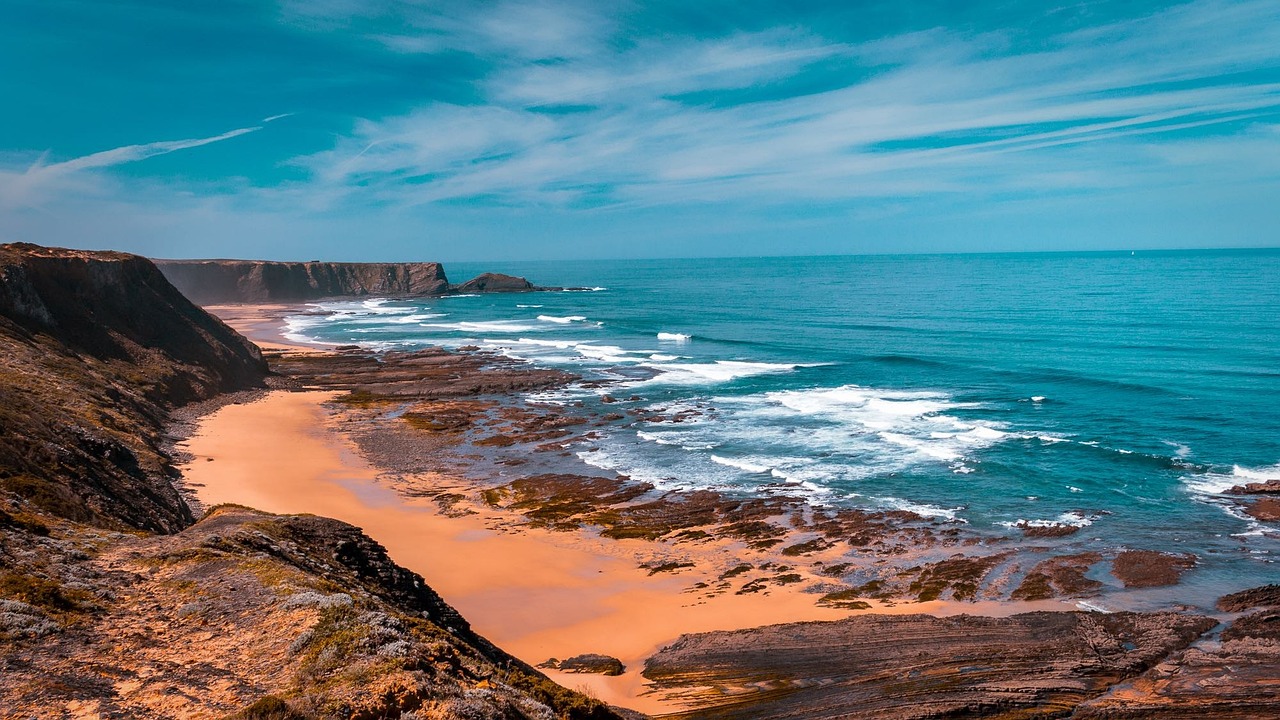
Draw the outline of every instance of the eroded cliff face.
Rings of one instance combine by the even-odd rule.
[[[374,263],[284,262],[230,260],[156,260],[156,264],[173,285],[194,302],[205,304],[232,302],[293,302],[340,296],[426,296],[443,294],[449,291],[449,282],[440,263]]]
[[[163,424],[169,408],[230,391],[262,386],[268,369],[257,347],[189,301],[145,258],[119,253],[86,252],[17,244],[0,246],[0,487],[15,493],[62,517],[104,526],[170,532],[192,522],[191,514],[169,482],[173,471],[160,447]]]

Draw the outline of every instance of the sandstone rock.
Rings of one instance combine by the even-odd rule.
[[[693,705],[681,718],[803,718],[815,720],[829,718],[1066,717],[1081,701],[1097,695],[1125,677],[1134,677],[1186,646],[1217,623],[1210,618],[1164,613],[1141,614],[1029,613],[1006,618],[863,615],[836,622],[795,623],[740,631],[686,635],[648,660],[643,675],[653,682],[654,691]]]
[[[1265,522],[1280,522],[1280,498],[1268,497],[1263,497],[1244,507],[1243,511],[1250,516],[1258,520]]]

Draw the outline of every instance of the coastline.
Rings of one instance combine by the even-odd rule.
[[[761,584],[752,592],[698,591],[711,579],[728,577],[744,553],[763,554],[740,539],[724,537],[671,545],[643,539],[610,539],[592,527],[550,529],[531,526],[522,513],[478,500],[475,481],[449,471],[407,473],[373,464],[352,435],[360,423],[331,401],[345,393],[329,390],[274,391],[220,408],[195,422],[194,432],[178,445],[187,460],[182,468],[186,486],[206,508],[223,503],[244,504],[273,513],[313,513],[354,523],[387,547],[395,561],[423,575],[482,635],[530,664],[587,653],[607,654],[622,660],[627,672],[617,677],[544,670],[553,680],[619,706],[656,714],[688,710],[673,698],[650,694],[641,673],[646,659],[685,634],[746,629],[781,623],[840,619],[860,614],[982,614],[996,617],[1037,610],[1075,610],[1074,604],[1056,599],[1025,601],[990,600],[859,603],[855,606],[819,606],[820,591],[842,587],[814,572],[812,559],[778,568],[802,581]],[[327,350],[288,342],[278,331],[279,321],[289,306],[211,306],[228,324],[273,353],[313,355]]]

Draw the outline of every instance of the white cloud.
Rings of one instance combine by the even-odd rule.
[[[654,36],[610,45],[611,23],[576,6],[558,15],[548,3],[503,4],[463,34],[494,67],[482,84],[484,103],[468,107],[428,103],[406,116],[362,121],[334,149],[298,160],[334,198],[344,192],[409,205],[478,196],[508,203],[558,206],[577,202],[656,205],[695,202],[783,203],[960,192],[983,193],[1083,190],[1187,180],[1159,172],[1172,161],[1150,148],[1187,141],[1177,133],[1215,126],[1240,128],[1250,118],[1262,124],[1280,111],[1280,84],[1232,75],[1244,67],[1280,67],[1280,13],[1273,2],[1193,3],[1149,17],[1048,38],[1038,50],[1009,54],[1007,40],[994,34],[972,37],[941,29],[854,45],[829,41],[798,27],[712,38]],[[787,95],[785,83],[805,72],[825,72],[833,90]],[[749,101],[726,93],[746,89],[758,93]],[[433,15],[432,34],[449,25]],[[774,99],[762,95],[771,82],[777,85]],[[555,52],[568,45],[582,53]],[[555,55],[556,62],[527,61]]]
[[[86,171],[96,170],[139,161],[177,151],[195,148],[227,140],[260,130],[261,125],[233,130],[212,137],[156,142],[124,146],[48,165],[43,155],[22,172],[0,170],[0,209],[10,210],[17,208],[38,206],[49,198],[65,192],[87,192],[90,188],[91,180],[80,176]],[[277,118],[269,118],[266,122]]]

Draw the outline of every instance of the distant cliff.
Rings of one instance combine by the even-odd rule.
[[[445,294],[451,288],[442,266],[433,262],[397,263],[279,262],[231,260],[155,260],[156,264],[172,284],[194,302],[205,304],[224,302],[292,302],[338,296],[424,296]]]

